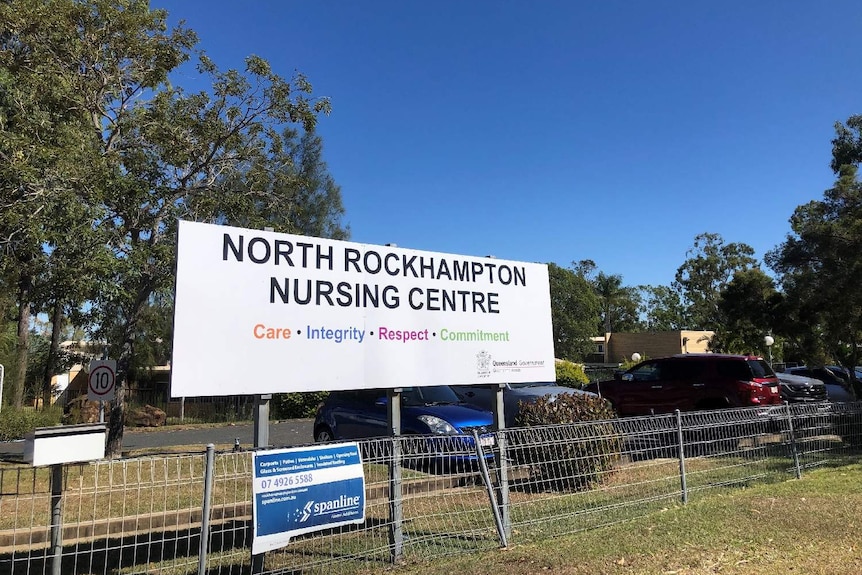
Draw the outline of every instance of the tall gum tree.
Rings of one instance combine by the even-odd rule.
[[[600,305],[598,298],[588,280],[574,269],[563,268],[553,263],[548,264],[553,332],[555,355],[558,359],[581,360],[591,353],[593,348],[591,339],[599,322]]]
[[[823,198],[797,207],[790,221],[792,231],[781,245],[767,255],[767,262],[775,271],[780,273],[787,306],[793,309],[798,320],[795,325],[808,331],[806,339],[824,347],[824,357],[832,357],[854,373],[853,366],[859,365],[859,346],[862,341],[862,292],[859,288],[859,278],[862,273],[862,187],[857,176],[857,167],[852,164],[844,164],[838,167],[838,179],[833,187],[825,191]],[[806,351],[809,358],[818,359],[818,350],[810,345]],[[860,397],[860,383],[853,377],[856,394]]]
[[[704,233],[695,238],[693,247],[687,252],[687,259],[677,270],[673,287],[681,294],[686,313],[686,328],[698,330],[715,330],[720,324],[721,316],[718,308],[720,293],[731,280],[736,272],[756,267],[758,261],[753,258],[754,249],[744,243],[725,243],[720,234]]]
[[[651,331],[675,331],[685,329],[685,312],[681,296],[678,290],[671,286],[658,286],[642,285],[637,288],[640,293],[641,306],[640,311],[643,317],[644,329]]]
[[[82,266],[92,259],[89,254],[82,260],[71,256],[97,232],[88,222],[97,217],[98,209],[91,200],[95,182],[101,177],[93,168],[98,149],[91,124],[82,110],[75,78],[80,73],[54,54],[52,46],[38,40],[39,36],[51,35],[55,30],[50,22],[63,19],[77,8],[66,3],[0,2],[0,256],[1,284],[8,294],[14,294],[17,328],[16,367],[8,381],[14,405],[22,406],[28,362],[29,336],[33,314],[46,308],[49,301],[80,302],[81,294],[77,287],[57,283],[57,275]]]
[[[92,229],[99,232],[109,265],[103,269],[99,291],[90,299],[88,321],[94,338],[108,342],[110,356],[119,359],[117,400],[110,411],[108,453],[114,455],[121,449],[125,409],[125,379],[148,309],[171,293],[177,219],[226,223],[274,221],[279,232],[305,230],[304,221],[318,221],[313,228],[331,236],[347,236],[339,221],[343,211],[336,185],[286,162],[293,145],[314,148],[313,132],[319,115],[329,113],[329,100],[313,97],[310,83],[301,74],[285,81],[262,57],[250,56],[243,71],[221,71],[203,52],[196,52],[197,36],[182,24],[168,30],[165,10],[151,10],[147,2],[134,0],[23,0],[0,5],[5,26],[27,53],[33,54],[49,84],[66,87],[58,106],[87,129],[82,158],[89,185],[78,191],[77,202],[92,208]],[[190,93],[168,82],[169,75],[196,56],[197,70],[209,89]],[[58,181],[72,180],[73,170],[57,170]],[[299,203],[288,218],[282,210],[289,201]],[[45,102],[34,101],[31,107],[38,112]],[[313,134],[304,143],[301,134]]]
[[[765,337],[775,332],[777,310],[781,308],[782,298],[775,288],[774,280],[757,267],[737,272],[727,286],[721,291],[718,305],[721,321],[710,344],[711,350],[732,353],[761,353],[766,356],[770,351],[765,345]]]

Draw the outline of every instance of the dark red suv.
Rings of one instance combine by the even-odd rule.
[[[781,404],[779,381],[769,364],[760,357],[704,353],[700,354],[684,354],[644,361],[624,372],[617,373],[614,380],[590,384],[585,389],[599,394],[611,402],[619,415],[643,415],[672,412],[677,409],[684,411],[734,407],[761,406]]]

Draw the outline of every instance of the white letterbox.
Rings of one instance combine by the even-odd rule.
[[[35,466],[40,466],[97,460],[105,457],[106,427],[104,423],[49,427],[36,429],[26,437],[25,450],[24,454],[25,460]]]

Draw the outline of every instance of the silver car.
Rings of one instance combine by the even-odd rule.
[[[827,388],[823,381],[809,377],[780,372],[776,374],[780,382],[780,391],[782,400],[792,403],[803,403],[823,401],[827,401],[828,395]]]
[[[824,367],[811,367],[801,366],[797,367],[786,368],[785,373],[821,380],[825,384],[827,392],[828,400],[832,402],[851,402],[856,400],[847,384],[843,380],[828,369]]]

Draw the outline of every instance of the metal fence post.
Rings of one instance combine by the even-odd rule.
[[[207,562],[209,539],[210,523],[211,505],[214,476],[214,444],[211,443],[206,446],[206,463],[204,481],[204,489],[202,509],[202,520],[200,538],[198,575],[205,575]]]
[[[796,479],[801,479],[801,469],[793,424],[793,419],[789,402],[785,402],[785,406],[787,417],[791,449],[794,462]]]
[[[390,557],[392,563],[399,561],[403,554],[403,544],[404,540],[403,527],[402,471],[401,418],[401,388],[387,390],[388,420],[391,436],[391,450],[392,458],[389,465],[389,495],[390,517],[389,531]]]
[[[61,575],[63,543],[62,538],[63,519],[62,515],[63,509],[63,464],[53,464],[51,467],[51,550],[52,554],[51,569],[52,575]]]
[[[502,520],[499,508],[497,504],[484,453],[477,430],[473,429],[473,433],[474,445],[478,460],[481,475],[487,491],[500,541],[502,547],[508,547],[507,536]]]
[[[679,464],[682,500],[682,504],[687,504],[688,500],[686,470],[684,444],[681,413],[678,409],[675,411],[677,427],[677,435],[679,455]]]

